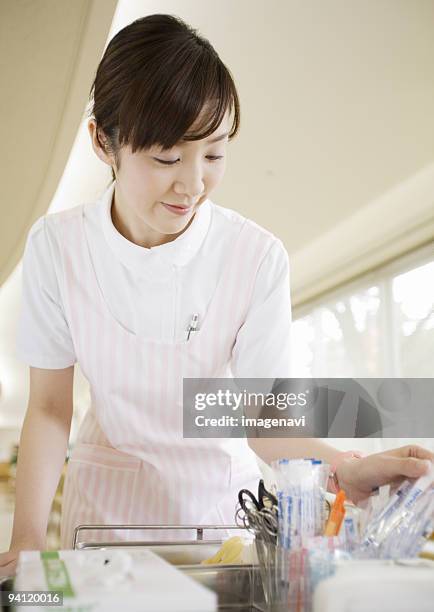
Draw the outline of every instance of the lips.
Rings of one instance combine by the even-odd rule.
[[[168,205],[169,206],[177,208],[186,209],[192,207],[190,206],[180,205],[172,203],[167,203],[163,202],[163,203]]]
[[[194,207],[192,206],[186,206],[170,204],[164,202],[160,202],[166,209],[175,214],[180,215],[184,215],[188,213]]]

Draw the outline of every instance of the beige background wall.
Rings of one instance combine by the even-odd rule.
[[[26,0],[1,0],[0,5],[0,47],[2,94],[0,98],[0,119],[2,128],[1,175],[2,186],[1,203],[2,222],[0,226],[0,284],[5,280],[21,257],[26,234],[33,221],[47,210],[59,183],[80,123],[84,105],[97,64],[101,56],[116,5],[116,0]]]
[[[357,220],[357,227],[372,228],[374,222],[390,223],[394,200],[384,207],[384,195],[401,200],[404,187],[423,169],[431,191],[434,132],[434,79],[434,2],[430,0],[356,0],[296,1],[224,0],[220,2],[121,0],[112,32],[140,16],[155,12],[170,12],[181,16],[210,39],[236,77],[242,104],[242,134],[232,146],[226,180],[214,197],[222,204],[238,209],[281,236],[294,260],[294,300],[306,299],[310,245],[340,225],[339,243],[352,242],[351,226],[344,225],[356,214],[374,204],[374,212]],[[112,0],[3,0],[0,4],[0,53],[9,60],[2,65],[2,82],[8,84],[0,99],[3,137],[0,245],[0,282],[4,281],[21,256],[24,238],[31,223],[48,208],[55,193],[79,125],[94,72],[106,40],[116,2]],[[419,219],[431,228],[415,242],[432,238],[434,202],[424,194],[417,202]],[[79,174],[83,193],[89,194],[91,177],[84,166]],[[406,193],[400,210],[405,211],[413,201],[412,192]],[[395,240],[403,227],[395,227],[387,240]],[[360,251],[363,256],[378,246],[371,244]],[[63,205],[76,204],[72,198]]]
[[[20,268],[9,276],[21,258],[25,237],[32,222],[50,207],[53,211],[96,197],[109,179],[108,169],[93,155],[83,121],[88,91],[107,38],[135,18],[153,12],[167,12],[181,16],[209,38],[231,70],[238,85],[243,110],[240,137],[230,145],[228,169],[223,185],[212,195],[216,202],[236,209],[272,230],[283,240],[291,256],[293,299],[297,304],[383,260],[434,238],[434,112],[434,2],[430,0],[303,0],[243,0],[218,2],[121,0],[116,6],[115,0],[2,0],[0,7],[0,51],[3,89],[0,110],[3,140],[0,168],[2,175],[0,242],[0,377],[0,425],[14,427],[21,421],[27,389],[27,370],[15,361],[13,344],[15,320],[19,304]]]

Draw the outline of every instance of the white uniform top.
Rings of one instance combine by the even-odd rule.
[[[126,329],[144,338],[172,342],[185,338],[187,328],[193,314],[199,313],[199,327],[216,288],[225,260],[225,255],[233,242],[242,216],[235,211],[218,206],[208,199],[202,204],[188,229],[174,241],[148,249],[134,244],[121,235],[113,225],[110,213],[115,182],[111,184],[98,200],[83,206],[84,225],[91,259],[100,288],[112,316]],[[24,256],[22,304],[17,337],[17,356],[31,367],[55,369],[66,368],[77,361],[62,299],[64,279],[55,220],[63,212],[42,216],[30,229]],[[288,255],[281,241],[272,236],[271,246],[265,255],[258,271],[246,320],[238,333],[232,356],[231,369],[234,377],[289,377],[291,308],[290,303]]]
[[[233,523],[235,501],[240,488],[257,486],[259,468],[246,439],[194,438],[184,435],[183,414],[188,409],[183,400],[183,379],[221,378],[233,374],[239,377],[281,378],[288,375],[290,310],[287,255],[281,243],[268,232],[234,212],[225,210],[207,201],[201,207],[187,231],[173,242],[151,249],[140,248],[119,235],[111,221],[112,185],[99,201],[48,216],[37,222],[29,236],[24,263],[24,298],[18,340],[19,355],[34,367],[64,368],[78,361],[90,384],[91,403],[80,428],[68,466],[63,495],[61,529],[62,547],[69,546],[76,526],[85,524],[188,525]],[[130,534],[108,530],[91,538],[130,539]],[[199,314],[199,325],[192,338],[186,338],[186,329],[193,314]],[[152,531],[152,539],[168,538],[167,532]]]

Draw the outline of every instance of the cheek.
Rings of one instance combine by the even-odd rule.
[[[151,205],[155,201],[159,201],[162,197],[169,189],[171,184],[170,173],[166,173],[146,167],[146,165],[129,167],[128,175],[124,176],[125,181],[128,185],[128,189],[135,200],[140,201],[141,203],[145,202]]]
[[[221,160],[220,162],[216,162],[216,165],[209,174],[207,183],[207,187],[213,187],[217,185],[222,179],[224,175],[226,167],[226,160]]]

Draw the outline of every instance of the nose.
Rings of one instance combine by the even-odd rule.
[[[203,193],[204,189],[203,170],[200,164],[187,166],[181,169],[175,181],[173,189],[179,195],[183,196],[186,204],[195,204]]]

